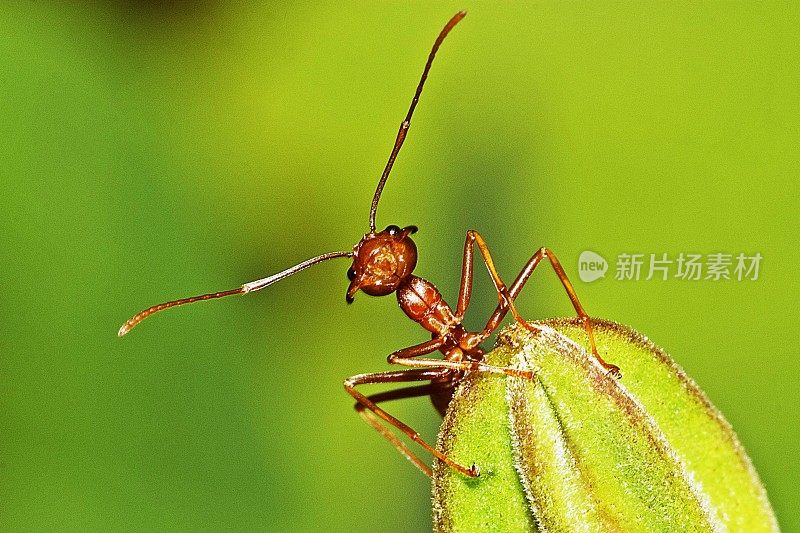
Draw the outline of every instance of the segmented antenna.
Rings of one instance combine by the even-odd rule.
[[[430,69],[435,56],[441,44],[452,28],[466,16],[466,11],[460,11],[451,18],[441,31],[434,43],[426,63],[408,112],[399,129],[394,146],[382,174],[372,201],[370,212],[370,231],[374,233],[376,229],[376,213],[381,194],[395,160],[403,144],[410,125],[411,118],[417,104]]]
[[[352,257],[354,252],[345,252],[330,252],[304,261],[276,274],[254,281],[246,283],[239,287],[234,289],[175,300],[155,305],[136,314],[123,324],[118,331],[118,336],[123,336],[139,323],[153,314],[169,308],[190,303],[240,294],[245,294],[259,290],[311,266],[330,259],[341,257]]]
[[[244,284],[238,288],[171,301],[156,305],[142,311],[133,316],[120,327],[118,335],[123,336],[139,323],[153,314],[169,308],[200,301],[247,293],[259,290],[320,262],[339,257],[353,257],[353,252],[331,252],[307,260],[271,276]],[[398,154],[403,144],[410,125],[411,118],[418,102],[434,58],[441,44],[452,28],[466,16],[466,11],[460,11],[449,20],[436,39],[429,55],[406,117],[401,124],[392,151],[382,174],[372,201],[370,212],[370,229],[373,233],[376,228],[375,220],[377,208],[383,188]]]

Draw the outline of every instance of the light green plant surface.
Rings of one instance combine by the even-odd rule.
[[[483,374],[471,376],[456,396],[446,417],[438,446],[456,461],[480,466],[486,478],[468,479],[439,463],[434,470],[434,522],[440,530],[471,531],[494,524],[499,532],[533,530],[531,520],[548,531],[721,531],[777,531],[777,524],[762,485],[732,429],[707,398],[662,350],[631,329],[610,322],[596,321],[595,330],[601,355],[623,368],[622,382],[607,376],[585,349],[587,337],[578,320],[541,322],[542,332],[533,335],[517,326],[505,331],[488,359],[494,364],[534,370],[537,374],[534,381]]]
[[[469,12],[440,50],[378,212],[378,226],[417,224],[418,274],[436,283],[451,304],[457,295],[465,231],[481,231],[506,282],[543,244],[556,251],[589,313],[633,325],[667,348],[730,420],[759,470],[784,530],[800,531],[798,499],[800,443],[797,296],[800,112],[798,75],[800,2],[498,2],[494,0],[381,2],[145,1],[50,2],[22,0],[0,6],[0,531],[236,530],[243,531],[430,531],[430,482],[357,416],[340,383],[354,373],[387,370],[386,354],[428,338],[389,298],[360,297],[346,307],[346,261],[325,263],[255,294],[167,311],[119,340],[115,331],[133,312],[165,300],[228,288],[271,274],[319,253],[350,248],[366,231],[369,202],[428,52],[441,25],[460,8]],[[765,267],[757,282],[616,281],[611,274],[589,285],[577,279],[577,257],[588,248],[611,259],[620,252],[762,252]],[[526,319],[570,315],[573,311],[557,280],[544,264],[519,297]],[[390,411],[434,442],[441,420],[427,399],[388,403]],[[467,326],[480,329],[497,301],[486,273],[478,268]]]

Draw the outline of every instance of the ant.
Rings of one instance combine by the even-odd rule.
[[[354,375],[344,381],[345,390],[357,401],[355,408],[359,415],[427,475],[431,476],[431,468],[420,460],[381,420],[398,429],[437,458],[465,476],[479,476],[479,468],[474,464],[468,468],[455,462],[422,439],[417,432],[378,406],[380,402],[392,399],[429,396],[440,414],[444,415],[455,389],[468,372],[488,372],[529,379],[534,377],[532,372],[491,366],[484,362],[485,352],[480,346],[498,327],[509,311],[517,322],[535,332],[535,326],[526,322],[515,308],[514,300],[543,258],[548,260],[559,278],[586,330],[594,359],[614,377],[621,377],[619,368],[604,361],[597,351],[590,318],[584,310],[561,264],[549,249],[541,248],[530,258],[513,283],[508,288],[498,274],[485,241],[478,232],[471,230],[466,233],[459,294],[455,311],[449,306],[433,283],[412,274],[417,262],[417,247],[410,236],[418,230],[415,226],[400,227],[393,225],[376,232],[376,212],[382,191],[409,129],[412,116],[437,51],[448,34],[467,14],[464,10],[453,16],[440,32],[432,47],[406,117],[401,123],[395,143],[377,186],[371,205],[369,221],[370,229],[351,251],[330,252],[307,260],[271,276],[244,284],[238,288],[166,302],[139,312],[122,325],[117,335],[123,336],[144,319],[164,309],[194,302],[254,292],[321,262],[340,257],[352,258],[352,264],[346,273],[350,282],[346,294],[347,304],[352,303],[358,290],[372,296],[383,296],[395,293],[400,306],[407,316],[431,333],[431,340],[393,352],[387,362],[415,369]],[[474,258],[475,244],[490,275],[498,296],[498,303],[482,331],[468,332],[462,324],[471,297]],[[430,384],[365,396],[356,387],[369,384],[423,382]],[[443,353],[443,359],[421,358],[436,351]]]

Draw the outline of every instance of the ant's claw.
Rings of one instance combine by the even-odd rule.
[[[480,475],[480,469],[477,465],[473,463],[469,471],[471,477],[479,477]]]
[[[607,365],[608,370],[608,374],[617,379],[621,379],[622,375],[619,367],[615,365]]]

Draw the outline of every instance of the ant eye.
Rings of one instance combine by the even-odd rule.
[[[350,281],[352,281],[354,280],[356,275],[355,270],[351,267],[350,267],[347,272],[347,276]]]
[[[390,225],[384,230],[391,236],[395,236],[401,232],[401,228],[395,225]]]

